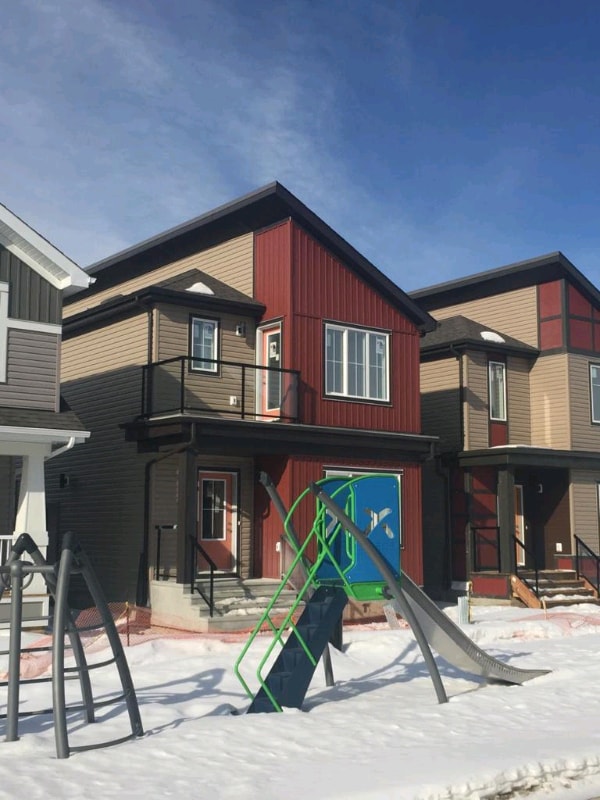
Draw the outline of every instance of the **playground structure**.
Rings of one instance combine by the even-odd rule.
[[[474,644],[400,568],[400,487],[396,475],[365,475],[354,478],[326,478],[310,485],[297,499],[287,513],[270,479],[263,473],[261,480],[283,519],[285,539],[295,555],[278,589],[237,660],[234,670],[251,701],[248,713],[281,711],[283,707],[301,708],[318,662],[324,656],[328,686],[333,682],[327,646],[340,628],[344,609],[350,597],[361,601],[374,600],[391,602],[411,627],[426,663],[439,704],[448,700],[431,648],[452,665],[466,672],[490,681],[518,684],[546,674],[548,670],[523,669],[510,666],[492,657]],[[260,689],[253,693],[240,667],[259,633],[266,627],[273,631],[273,638],[260,661],[256,674]],[[281,591],[299,574],[303,577],[296,602],[282,622],[273,621],[271,612]],[[316,498],[316,512],[311,530],[301,544],[293,523],[293,516],[299,505],[311,494]],[[308,557],[311,548],[316,549],[316,558],[312,564]]]
[[[8,677],[0,685],[7,689],[6,713],[0,715],[0,719],[6,719],[6,742],[19,740],[19,718],[39,714],[53,714],[56,749],[58,759],[68,758],[71,753],[117,744],[144,735],[135,691],[120,638],[104,595],[87,555],[71,534],[67,533],[64,538],[59,561],[55,564],[48,564],[30,535],[24,533],[16,540],[6,564],[0,568],[0,599],[9,588],[11,609],[9,639],[9,649],[0,653],[8,658]],[[33,574],[41,574],[54,604],[52,645],[22,649],[23,584]],[[79,746],[70,746],[67,717],[74,712],[82,712],[86,723],[96,723],[96,710],[101,707],[118,704],[122,701],[126,703],[131,732],[117,739]],[[68,605],[68,595],[71,578],[77,575],[82,577],[100,616],[100,623],[84,627],[77,627],[73,611]],[[44,683],[52,684],[52,708],[36,711],[20,712],[20,698],[21,684]],[[108,699],[94,700],[90,672],[111,665],[115,665],[121,684],[121,693]],[[52,656],[52,675],[26,679],[21,678],[21,654],[51,650]],[[103,631],[112,652],[112,657],[101,662],[91,664],[87,661],[81,635],[90,631]],[[66,705],[65,681],[79,679],[82,702],[77,705]],[[70,650],[75,662],[75,666],[65,666],[65,650]],[[24,554],[30,558],[31,562],[24,560]]]

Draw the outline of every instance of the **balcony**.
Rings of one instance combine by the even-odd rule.
[[[281,420],[288,422],[297,422],[299,371],[279,369],[253,364],[179,356],[143,366],[142,403],[142,418],[146,419],[176,415],[191,415],[215,417],[233,417],[261,421]]]

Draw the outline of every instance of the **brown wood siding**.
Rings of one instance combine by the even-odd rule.
[[[455,357],[431,362],[422,363],[420,372],[421,388],[422,427],[424,434],[440,436],[440,451],[457,450],[462,449],[460,381],[460,363]]]
[[[593,550],[596,554],[600,554],[600,541],[598,495],[598,484],[600,484],[600,472],[572,470],[570,474],[570,494],[571,528],[573,533],[583,540],[585,544]]]
[[[292,363],[300,371],[303,390],[300,397],[300,421],[311,424],[420,433],[419,356],[419,333],[414,325],[371,287],[350,271],[304,230],[294,224],[292,237],[293,259],[292,285],[293,329],[291,333]],[[324,396],[324,320],[386,331],[390,331],[390,404],[328,398]]]
[[[532,446],[549,447],[560,449],[571,449],[570,414],[568,384],[568,356],[563,354],[540,357],[533,365],[530,372],[531,432],[531,442]]]
[[[569,398],[571,429],[571,447],[575,450],[593,450],[600,451],[600,424],[593,424],[591,420],[589,364],[598,362],[597,358],[573,354],[569,354],[566,358],[568,363]]]
[[[529,378],[529,372],[531,364],[528,360],[508,355],[507,362],[507,395],[508,417],[508,443],[531,445],[531,416]]]
[[[216,246],[158,268],[67,305],[63,308],[65,318],[97,305],[119,295],[126,295],[183,273],[191,269],[197,269],[207,273],[251,297],[253,290],[253,233],[248,233]]]
[[[9,303],[8,314],[10,318],[46,323],[59,324],[61,320],[61,292],[53,286],[34,270],[0,244],[0,282],[9,283]]]
[[[473,351],[465,354],[464,360],[465,370],[464,379],[465,385],[464,400],[465,450],[487,448],[489,441],[488,427],[489,423],[488,400],[488,378],[487,357],[485,353]]]
[[[239,367],[222,364],[217,374],[190,371],[185,367],[186,404],[212,412],[227,414],[232,411],[241,411],[242,393],[245,397],[245,411],[255,413],[256,371],[252,369],[244,371]],[[256,341],[255,320],[250,317],[222,313],[218,315],[206,313],[206,318],[219,320],[219,360],[254,365]],[[157,309],[155,333],[159,361],[189,355],[191,313],[190,308],[162,305]],[[174,362],[155,369],[153,375],[153,408],[155,412],[166,411],[180,406],[181,362]],[[236,336],[236,325],[244,323],[246,332],[244,336]],[[238,406],[230,406],[230,397],[238,398]],[[194,311],[193,316],[204,317],[203,313]]]
[[[537,294],[535,285],[516,290],[438,309],[431,312],[436,319],[445,319],[459,314],[520,340],[535,347],[538,347],[537,312]]]
[[[8,340],[7,381],[0,385],[0,406],[41,409],[53,411],[58,411],[58,366],[60,338],[55,334],[15,329],[8,329]]]
[[[60,504],[61,531],[72,530],[79,535],[92,560],[109,600],[134,600],[143,535],[144,468],[146,457],[138,454],[136,444],[126,442],[119,424],[130,420],[140,413],[141,367],[147,356],[147,314],[141,314],[136,317],[74,337],[65,342],[62,361],[64,379],[62,390],[66,400],[92,434],[87,442],[50,461],[47,466],[49,500]],[[57,485],[60,472],[70,476],[69,487],[62,489]]]

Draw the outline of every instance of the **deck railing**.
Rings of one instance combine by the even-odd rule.
[[[244,419],[297,421],[299,372],[295,370],[281,369],[246,363],[178,356],[143,366],[142,380],[142,402],[141,417],[146,418],[161,415],[191,413],[212,416],[232,416]]]
[[[501,572],[499,531],[499,527],[495,526],[472,526],[471,531],[472,537],[471,541],[472,561],[472,571],[477,572],[492,571]]]
[[[578,578],[583,577],[593,586],[598,594],[600,594],[600,557],[587,545],[577,536],[575,536],[576,551],[575,556],[575,561],[576,573]]]

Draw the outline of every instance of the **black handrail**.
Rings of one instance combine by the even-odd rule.
[[[521,569],[515,558],[515,573],[519,579],[525,582],[538,598],[540,597],[539,580],[539,569],[536,556],[534,551],[526,546],[517,536],[513,535],[512,538],[515,544],[523,550],[526,556],[529,556],[529,562],[531,566],[525,566]],[[531,584],[530,579],[523,576],[523,571],[532,571],[534,572],[535,582],[533,587]]]
[[[155,525],[156,535],[156,556],[154,568],[154,579],[155,581],[159,580],[160,576],[161,548],[162,531],[172,531],[177,530],[177,524],[172,524],[168,525]],[[163,577],[167,578],[169,576],[164,572]]]
[[[472,555],[473,571],[476,572],[487,570],[494,571],[494,567],[483,567],[479,557],[479,552],[480,540],[483,539],[484,544],[492,545],[496,552],[496,560],[495,571],[500,572],[500,566],[499,526],[475,526],[471,528]],[[482,532],[487,531],[495,531],[495,536],[491,537]]]
[[[584,542],[576,535],[574,537],[576,546],[575,559],[576,574],[578,578],[582,577],[589,581],[594,587],[598,595],[600,595],[600,557]],[[590,576],[584,572],[581,566],[584,559],[590,559],[595,567],[595,580],[590,580]]]
[[[214,610],[214,574],[217,569],[217,565],[198,542],[194,535],[188,534],[188,538],[190,542],[190,566],[191,570],[190,587],[190,591],[193,596],[193,591],[197,591],[209,608],[209,616],[213,618]],[[210,571],[209,594],[208,598],[196,582],[196,570],[194,567],[196,552],[199,552],[208,563]]]
[[[208,413],[216,413],[220,415],[233,415],[242,418],[264,418],[265,412],[254,408],[250,410],[246,406],[248,400],[247,381],[247,374],[252,371],[254,375],[271,373],[290,376],[281,394],[281,407],[275,418],[292,422],[297,421],[297,395],[300,377],[299,370],[274,368],[263,365],[222,360],[187,356],[177,356],[142,365],[141,418],[146,418],[158,413],[163,414],[178,413],[183,414],[187,411],[197,410],[194,399],[202,402],[201,396],[192,399],[193,389],[186,395],[186,389],[192,381],[203,375],[212,378],[218,378],[221,367],[239,369],[241,384],[239,390],[241,407],[228,408],[226,403],[225,390],[218,407],[208,410]],[[156,369],[171,365],[179,365],[178,373],[171,375],[180,385],[171,389],[170,398],[162,409],[154,408],[154,390],[160,390],[159,380],[155,375]],[[213,363],[216,367],[214,372],[208,371],[204,373],[193,369],[195,363],[203,365]],[[207,412],[206,407],[200,407],[202,411]]]

